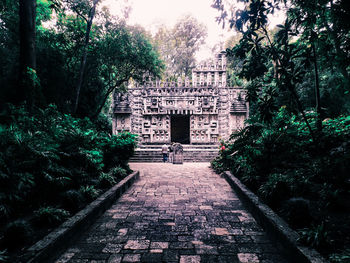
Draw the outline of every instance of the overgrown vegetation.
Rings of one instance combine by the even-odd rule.
[[[0,79],[1,93],[0,100],[1,104],[9,102],[16,104],[26,103],[28,108],[33,107],[45,107],[50,104],[55,104],[60,111],[82,117],[98,118],[111,94],[114,90],[121,92],[125,91],[129,79],[141,81],[145,75],[159,75],[163,68],[163,64],[148,38],[144,29],[140,27],[127,25],[125,16],[116,17],[112,16],[102,0],[41,0],[17,1],[4,0],[0,5]],[[21,14],[21,7],[26,8],[28,3],[36,3],[36,10],[26,10],[30,18]],[[24,21],[26,19],[34,19],[35,23]],[[28,23],[32,28],[21,28]],[[26,61],[29,56],[32,61]],[[24,68],[24,72],[18,74]],[[29,29],[30,33],[25,34]]]
[[[128,9],[119,17],[112,16],[101,0],[33,0],[19,1],[5,0],[0,2],[0,175],[0,261],[14,261],[7,254],[15,255],[19,250],[41,237],[98,196],[101,192],[115,184],[129,173],[128,161],[136,145],[136,137],[128,132],[115,136],[111,135],[111,110],[110,105],[111,95],[114,91],[124,92],[130,79],[141,81],[146,76],[159,76],[163,68],[163,64],[142,27],[126,25]]]
[[[30,114],[22,107],[15,107],[9,104],[7,108],[1,115],[0,134],[0,146],[1,150],[0,155],[0,222],[6,227],[0,230],[4,235],[2,246],[10,250],[30,243],[43,226],[50,228],[56,226],[94,199],[104,190],[118,182],[131,171],[127,163],[132,154],[136,145],[134,134],[126,133],[111,137],[109,131],[98,131],[95,126],[88,118],[80,119],[58,112],[55,106],[50,106],[39,110],[34,114]]]
[[[350,195],[350,96],[349,91],[350,50],[349,25],[344,19],[350,15],[350,7],[345,0],[307,1],[262,0],[244,1],[243,9],[227,5],[230,1],[213,0],[213,7],[220,11],[219,21],[226,23],[238,33],[239,39],[227,50],[231,63],[231,74],[240,79],[246,90],[246,98],[249,102],[250,116],[246,123],[246,127],[236,133],[226,142],[226,149],[211,164],[218,173],[228,169],[288,221],[290,225],[299,231],[301,236],[300,241],[316,248],[333,262],[347,262],[350,245],[350,229],[347,223],[350,218],[350,207],[348,202]],[[274,29],[269,29],[269,15],[283,9],[286,13],[286,20]]]
[[[322,141],[316,144],[312,140],[305,123],[301,117],[289,112],[286,107],[282,107],[269,124],[260,122],[252,116],[247,122],[247,126],[237,133],[232,135],[230,140],[226,142],[226,150],[212,162],[212,167],[218,172],[229,170],[251,189],[257,193],[264,201],[286,219],[292,227],[299,229],[302,236],[301,241],[316,248],[321,252],[326,254],[337,249],[349,247],[350,227],[346,224],[350,217],[350,207],[348,201],[350,197],[350,116],[324,120]],[[311,126],[314,130],[316,126],[316,119],[315,114],[307,114]]]

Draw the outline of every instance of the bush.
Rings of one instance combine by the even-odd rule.
[[[34,226],[39,227],[45,224],[57,224],[63,221],[67,215],[65,211],[75,212],[83,207],[86,202],[95,199],[100,193],[99,186],[105,186],[116,183],[119,179],[123,178],[130,169],[127,163],[136,146],[136,137],[128,132],[115,136],[111,136],[106,118],[101,118],[96,125],[88,118],[81,119],[59,112],[55,106],[51,105],[44,109],[36,109],[34,113],[29,113],[22,107],[7,105],[0,114],[0,222],[4,225],[19,218],[33,218],[42,224]],[[121,168],[112,169],[117,166]],[[108,178],[103,175],[108,174]],[[35,216],[32,211],[36,211]]]
[[[5,230],[3,240],[4,243],[7,247],[10,250],[18,248],[29,243],[32,239],[33,234],[33,230],[31,226],[27,221],[23,220],[18,220],[8,224]]]
[[[136,145],[136,135],[126,132],[120,134],[116,136],[112,136],[108,142],[104,146],[104,156],[103,163],[105,164],[104,171],[107,172],[114,167],[119,166],[125,169],[129,169],[127,164],[130,158],[134,153]]]
[[[109,134],[112,132],[112,122],[111,117],[103,113],[100,113],[97,118],[93,121],[96,127],[96,128],[99,132],[103,132]]]
[[[331,263],[349,263],[350,261],[350,249],[345,249],[347,250],[342,251],[339,253],[335,253],[330,255],[329,259]]]
[[[99,186],[104,189],[104,188],[108,188],[116,184],[116,180],[115,177],[110,175],[111,174],[102,173],[99,178]]]
[[[82,186],[79,191],[86,200],[89,201],[89,202],[94,200],[99,196],[100,192],[99,190],[95,188],[96,187],[92,185],[90,186]]]
[[[342,208],[340,192],[340,189],[337,189],[333,186],[326,183],[324,183],[319,193],[320,193],[320,199],[323,206],[329,209],[334,210],[339,210]]]
[[[119,179],[122,179],[126,177],[128,173],[127,173],[126,169],[125,169],[121,167],[116,167],[112,168],[109,172],[109,175]]]
[[[299,233],[300,236],[299,241],[303,244],[310,246],[314,248],[321,249],[329,248],[330,240],[329,242],[328,232],[326,231],[324,223],[322,223],[313,227],[309,229],[300,230]]]
[[[289,178],[285,175],[279,174],[271,174],[268,179],[264,184],[262,184],[258,191],[259,195],[269,204],[274,207],[278,207],[282,201],[287,199],[289,198],[291,193],[290,188],[290,182]]]
[[[48,206],[49,207],[43,207],[39,209],[34,212],[34,217],[33,221],[37,224],[41,224],[51,226],[55,226],[63,222],[70,216],[69,212],[63,209],[56,208]]]
[[[276,113],[272,114],[269,121],[263,120],[257,115],[252,114],[246,122],[246,126],[236,133],[231,135],[230,139],[225,142],[226,150],[219,155],[212,163],[212,167],[219,172],[229,170],[253,191],[261,197],[273,208],[277,208],[281,214],[295,228],[308,227],[301,232],[304,242],[320,249],[324,252],[326,246],[334,246],[329,243],[328,234],[323,224],[319,224],[313,227],[309,227],[312,223],[316,224],[323,221],[329,223],[329,230],[334,238],[341,244],[347,246],[346,241],[338,239],[339,231],[347,228],[338,224],[335,218],[339,216],[343,221],[349,212],[348,202],[350,189],[350,116],[342,116],[332,119],[327,119],[322,122],[322,131],[318,131],[316,127],[316,114],[311,111],[306,113],[309,122],[314,133],[314,138],[310,137],[310,132],[301,115],[297,115],[284,106]]]
[[[33,115],[26,112],[24,108],[8,105],[7,110],[2,115],[7,117],[1,119],[0,130],[0,146],[1,150],[0,155],[0,219],[5,222],[27,207],[26,200],[31,200],[34,209],[38,209],[42,204],[43,199],[51,205],[63,201],[64,205],[71,211],[80,208],[82,198],[74,191],[82,186],[98,184],[103,169],[107,174],[112,167],[119,166],[128,170],[127,162],[131,156],[136,145],[135,136],[129,133],[112,136],[103,129],[98,128],[87,118],[83,119],[75,118],[70,115],[58,112],[56,107],[51,105],[45,109],[40,109]],[[106,125],[106,118],[102,118]],[[125,173],[121,173],[121,178]]]

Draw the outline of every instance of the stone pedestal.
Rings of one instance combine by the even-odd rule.
[[[183,164],[183,146],[179,143],[175,143],[173,146],[173,164]]]

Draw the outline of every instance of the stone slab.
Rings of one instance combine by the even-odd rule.
[[[285,263],[289,262],[277,246],[267,235],[242,204],[226,180],[213,172],[209,167],[209,163],[187,163],[175,166],[170,163],[130,163],[132,170],[140,170],[140,179],[119,199],[86,231],[80,236],[78,240],[57,259],[55,263],[70,263],[91,262],[95,260],[99,262],[203,262],[224,262],[237,263],[251,260],[255,263]]]

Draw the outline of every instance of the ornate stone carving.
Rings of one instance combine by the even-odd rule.
[[[186,77],[184,81],[180,78],[176,82],[162,82],[158,80],[153,81],[149,77],[146,84],[142,85],[135,83],[131,84],[127,93],[123,95],[118,93],[114,93],[113,100],[114,106],[113,133],[128,131],[138,134],[140,143],[156,143],[158,144],[171,142],[171,116],[176,115],[184,115],[189,116],[189,129],[190,143],[199,144],[213,144],[218,142],[219,138],[226,138],[233,132],[243,127],[247,114],[247,105],[244,92],[241,87],[232,87],[226,86],[226,58],[222,52],[215,57],[215,62],[208,62],[200,64],[192,71],[192,82]]]

